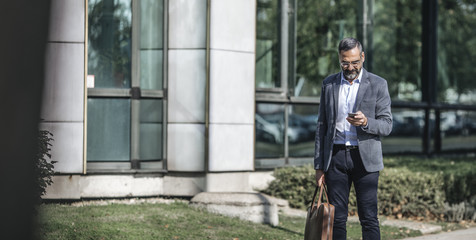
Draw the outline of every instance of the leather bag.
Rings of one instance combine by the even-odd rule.
[[[325,184],[322,184],[322,187],[320,188],[318,202],[315,202],[317,193],[319,188],[320,187],[316,187],[313,197],[311,205],[308,211],[305,228],[304,240],[314,240],[318,239],[325,240],[332,240],[333,227],[334,219],[334,213],[335,209],[332,204],[328,203],[327,190]],[[326,202],[321,202],[323,191],[325,195]]]

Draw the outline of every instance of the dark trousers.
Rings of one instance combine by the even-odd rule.
[[[353,182],[356,193],[358,212],[359,218],[362,228],[362,236],[364,240],[369,240],[380,239],[380,233],[378,217],[378,212],[377,195],[379,172],[367,172],[364,167],[358,149],[334,148],[333,155],[330,166],[325,175],[325,181],[327,185],[328,191],[329,202],[335,206],[335,218],[333,232],[333,239],[341,240],[345,240],[347,234],[346,225],[348,214],[348,206],[350,188]]]

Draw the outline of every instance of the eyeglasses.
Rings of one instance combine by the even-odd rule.
[[[351,65],[355,68],[357,68],[361,62],[361,60],[356,60],[358,61],[348,62],[342,62],[340,63],[343,68],[347,68]]]

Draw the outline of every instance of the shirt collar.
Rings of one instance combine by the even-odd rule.
[[[363,68],[362,67],[358,77],[354,80],[353,79],[353,83],[360,83],[360,81],[362,77],[363,72]],[[341,84],[348,83],[346,84],[350,84],[348,80],[345,79],[343,75],[343,71],[341,71]]]

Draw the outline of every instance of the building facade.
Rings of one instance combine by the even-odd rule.
[[[366,55],[365,68],[388,79],[393,104],[394,132],[382,141],[385,154],[428,154],[450,152],[476,152],[476,86],[470,79],[474,71],[470,60],[476,57],[475,27],[476,4],[455,0],[450,3],[426,0],[418,1],[363,0],[357,1],[307,0],[52,0],[46,63],[46,78],[40,128],[53,132],[52,160],[56,161],[54,181],[44,197],[52,199],[158,196],[192,196],[203,191],[218,192],[249,192],[263,187],[271,179],[270,172],[277,167],[312,163],[314,135],[321,84],[324,77],[339,70],[336,47],[339,40],[347,36],[356,36],[362,41]]]

